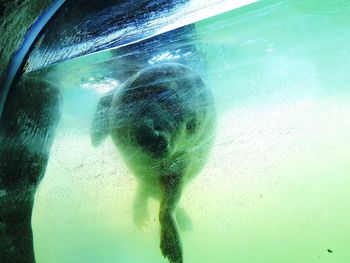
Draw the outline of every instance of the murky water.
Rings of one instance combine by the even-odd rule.
[[[125,72],[144,64],[174,61],[186,64],[199,73],[214,94],[217,116],[216,140],[205,168],[185,189],[180,204],[192,218],[193,230],[181,233],[185,263],[271,263],[322,262],[345,263],[350,261],[350,196],[348,188],[350,184],[350,67],[350,4],[346,1],[263,1],[196,23],[194,28],[173,35],[173,42],[161,38],[151,44],[142,44],[130,49],[105,52],[64,63],[40,74],[61,88],[63,99],[62,114],[45,177],[37,193],[33,221],[37,261],[41,263],[88,263],[103,262],[144,263],[167,262],[161,255],[159,247],[158,200],[149,200],[150,216],[147,229],[141,232],[132,222],[132,203],[136,189],[136,182],[111,140],[107,138],[100,147],[94,148],[90,141],[90,127],[98,101],[105,93],[116,87],[128,77]],[[127,52],[135,52],[129,58]]]

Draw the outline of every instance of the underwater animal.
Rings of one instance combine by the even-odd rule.
[[[134,75],[119,87],[102,97],[98,104],[92,125],[91,136],[92,143],[96,148],[110,134],[114,143],[128,167],[135,176],[139,184],[134,204],[134,220],[137,225],[142,226],[147,216],[147,197],[153,197],[160,200],[159,218],[160,226],[160,246],[163,256],[173,263],[183,263],[183,255],[181,242],[174,214],[185,184],[201,171],[206,161],[214,140],[215,112],[213,96],[198,74],[186,66],[175,63],[164,63],[147,67]]]

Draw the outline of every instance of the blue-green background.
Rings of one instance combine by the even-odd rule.
[[[274,1],[266,0],[196,23],[197,38],[194,43],[205,55],[206,69],[198,71],[214,93],[218,117],[216,141],[206,167],[185,189],[181,204],[192,217],[193,231],[182,233],[185,263],[311,263],[315,262],[350,263],[350,73],[350,2],[345,0]],[[93,65],[96,57],[110,59],[107,52],[72,62],[77,69],[64,74],[54,69],[54,76],[60,79],[63,95],[62,117],[56,136],[45,177],[37,193],[33,219],[36,255],[38,263],[113,263],[151,263],[164,262],[159,249],[158,203],[153,199],[150,203],[151,218],[147,230],[142,233],[132,223],[132,203],[136,183],[109,138],[97,149],[90,144],[89,129],[96,105],[104,90],[118,84],[103,78],[103,64]],[[81,84],[76,78],[81,74],[99,76],[100,82]]]

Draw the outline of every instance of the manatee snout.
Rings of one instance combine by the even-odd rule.
[[[175,140],[174,136],[175,136],[180,125],[180,122],[176,120],[175,114],[168,109],[166,109],[158,102],[154,102],[149,105],[140,108],[134,116],[134,120],[130,128],[131,139],[141,148],[143,152],[154,158],[162,158],[170,155],[173,141]]]
[[[161,158],[167,156],[170,152],[170,148],[171,140],[169,132],[165,128],[161,126],[156,124],[156,120],[147,118],[142,120],[139,124],[134,127],[131,132],[131,136],[134,137],[134,140],[139,147],[148,155],[153,158]]]

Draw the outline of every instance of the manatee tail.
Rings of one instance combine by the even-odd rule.
[[[175,213],[177,203],[180,198],[182,185],[181,184],[181,179],[177,174],[172,174],[160,178],[160,182],[163,192],[160,205],[159,218],[161,229],[160,241],[160,246],[163,256],[169,260],[169,263],[183,263],[183,255],[180,237],[176,224],[174,216],[174,211]]]
[[[92,122],[91,131],[91,142],[94,147],[95,147],[99,146],[108,135],[110,130],[109,127],[109,114],[114,93],[114,91],[111,91],[106,95],[101,98],[99,102]]]

